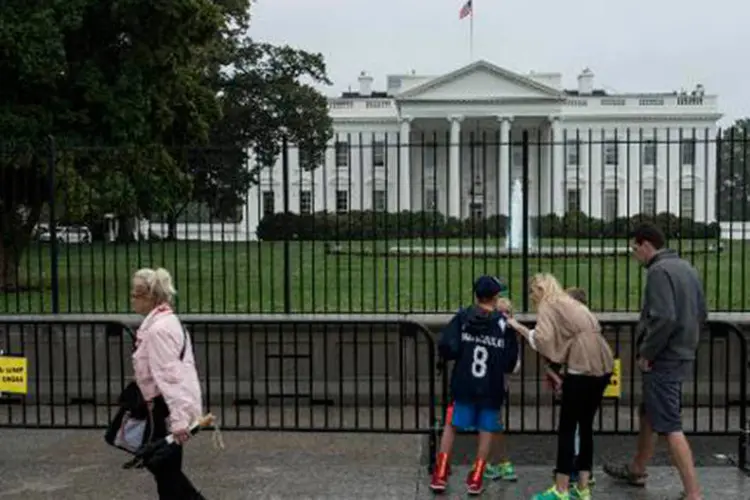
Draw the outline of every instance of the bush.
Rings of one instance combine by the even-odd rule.
[[[503,215],[479,219],[460,220],[432,212],[410,212],[390,213],[367,211],[354,211],[344,214],[323,212],[307,215],[288,213],[277,213],[265,216],[257,227],[258,239],[266,241],[301,240],[338,241],[425,238],[462,238],[477,237],[500,238],[505,237],[509,219]],[[719,238],[719,223],[705,224],[663,213],[655,216],[638,215],[620,218],[607,222],[576,212],[562,216],[548,215],[531,218],[531,234],[544,238],[584,239],[589,238],[626,238],[635,226],[641,222],[650,221],[662,228],[668,238],[700,239]]]

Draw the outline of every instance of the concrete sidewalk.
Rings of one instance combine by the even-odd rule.
[[[187,473],[209,500],[260,499],[431,499],[425,466],[421,462],[425,440],[419,436],[301,433],[224,432],[226,450],[213,450],[209,433],[200,435],[188,445],[186,456]],[[147,472],[122,470],[121,466],[128,456],[105,445],[100,431],[87,431],[2,429],[0,433],[0,500],[80,499],[85,500],[145,499],[156,498],[153,481]],[[533,455],[535,465],[519,465],[520,482],[514,484],[492,483],[484,498],[525,499],[533,492],[549,486],[553,455],[550,440],[532,436],[513,436],[511,444],[516,450],[520,463],[530,463]],[[652,470],[649,488],[637,490],[614,484],[600,474],[596,492],[597,499],[649,499],[675,498],[680,490],[678,478],[669,467],[659,466]],[[750,480],[731,466],[714,465],[700,468],[707,499],[748,498]],[[442,498],[464,498],[463,480],[469,467],[458,466],[452,478],[452,489]],[[618,445],[597,442],[606,452],[607,459],[620,457],[611,453]],[[726,445],[716,440],[717,453]]]

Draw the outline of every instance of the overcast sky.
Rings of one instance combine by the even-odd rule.
[[[517,72],[562,72],[565,88],[575,88],[577,75],[586,65],[595,72],[595,87],[622,92],[690,90],[702,82],[708,94],[718,94],[721,111],[725,113],[723,122],[750,115],[750,94],[747,90],[750,74],[746,60],[750,36],[747,26],[750,4],[739,0],[630,0],[626,2],[595,0],[537,0],[532,2],[517,0],[474,0],[474,59],[483,59]],[[375,79],[374,90],[385,90],[385,75],[410,72],[413,68],[419,74],[444,74],[469,63],[469,19],[459,21],[458,16],[463,0],[259,0],[253,8],[252,36],[260,40],[287,44],[324,54],[334,86],[323,90],[326,94],[333,95],[356,85],[359,72],[366,69]]]

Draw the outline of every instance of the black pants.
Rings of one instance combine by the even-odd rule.
[[[149,471],[154,475],[157,485],[158,496],[160,500],[205,500],[205,497],[200,494],[182,471],[183,448],[179,446],[179,449],[170,456],[159,463],[159,467],[150,467]],[[154,433],[154,439],[158,439],[167,435],[166,425],[162,426],[156,426]]]
[[[556,472],[561,474],[570,475],[574,470],[591,472],[592,468],[593,456],[593,423],[595,415],[601,403],[604,391],[610,379],[610,375],[599,377],[567,374],[563,379],[562,396],[558,434],[558,446]],[[575,441],[576,427],[579,428],[580,447],[577,462],[575,458]]]

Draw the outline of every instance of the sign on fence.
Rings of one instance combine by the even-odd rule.
[[[28,389],[27,380],[27,360],[25,357],[9,356],[4,356],[0,355],[0,393],[4,393],[27,394]]]
[[[609,383],[605,390],[604,397],[607,398],[612,398],[619,399],[621,396],[621,361],[619,358],[615,358],[614,361],[613,372]]]

